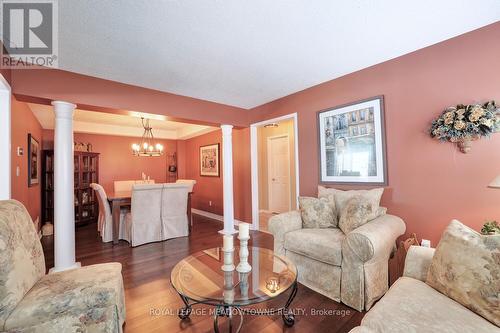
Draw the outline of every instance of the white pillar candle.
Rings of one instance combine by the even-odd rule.
[[[239,223],[239,238],[248,238],[249,236],[249,229],[250,225],[247,223]]]
[[[223,235],[223,250],[225,251],[229,251],[233,249],[233,236],[231,235]]]
[[[52,104],[54,108],[55,118],[54,143],[54,259],[55,267],[51,269],[51,273],[75,268],[80,266],[75,259],[75,226],[74,203],[74,181],[73,128],[73,116],[76,105],[61,101],[53,101]]]

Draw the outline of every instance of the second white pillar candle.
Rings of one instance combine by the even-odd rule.
[[[250,225],[247,223],[239,223],[238,227],[239,231],[239,238],[248,238],[249,236],[249,229]]]

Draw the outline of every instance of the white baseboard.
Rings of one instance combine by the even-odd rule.
[[[194,214],[202,216],[215,220],[222,222],[223,222],[223,216],[213,213],[197,209],[193,208],[192,207],[191,212]],[[239,223],[243,223],[245,222],[235,219],[234,222],[235,226],[239,225]]]

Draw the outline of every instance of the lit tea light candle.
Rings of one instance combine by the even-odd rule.
[[[234,246],[233,245],[233,236],[231,235],[224,235],[223,238],[223,251],[229,251],[233,250]]]
[[[280,289],[280,285],[279,278],[275,277],[270,277],[266,282],[266,288],[272,293],[274,293]]]
[[[250,224],[246,223],[239,223],[239,227],[238,225],[239,231],[239,238],[249,238],[249,230]]]

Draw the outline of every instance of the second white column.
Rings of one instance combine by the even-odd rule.
[[[222,149],[223,171],[223,213],[224,229],[219,232],[227,235],[236,233],[234,226],[234,214],[233,191],[233,171],[232,148],[232,125],[221,125],[222,133],[222,142],[223,146]]]

